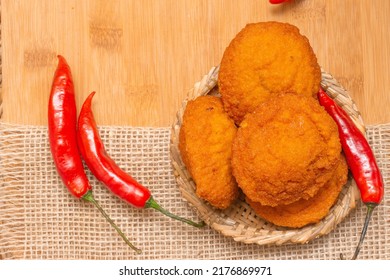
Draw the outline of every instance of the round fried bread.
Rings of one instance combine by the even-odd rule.
[[[237,129],[233,121],[228,116],[224,110],[221,99],[214,96],[202,96],[188,102],[183,117],[183,122],[179,134],[179,148],[183,162],[196,184],[196,192],[197,196],[207,201],[216,208],[224,209],[230,206],[234,200],[238,197],[239,189],[231,171],[231,152],[232,142],[236,134]]]
[[[330,178],[340,159],[341,147],[337,125],[321,106],[312,98],[294,94],[280,94],[263,103],[253,112],[248,114],[242,122],[233,141],[232,156],[232,167],[233,173],[240,187],[248,198],[255,202],[259,202],[263,205],[273,206],[290,204],[301,199],[308,199],[314,196],[318,191]]]
[[[308,200],[302,199],[294,203],[287,205],[282,205],[274,207],[264,206],[257,202],[254,202],[247,198],[245,199],[251,207],[256,213],[257,215],[274,224],[280,226],[296,228],[300,228],[310,224],[319,222],[322,219],[328,214],[330,209],[336,201],[343,187],[347,181],[348,173],[348,167],[344,156],[341,154],[341,159],[331,179],[326,184],[314,197]]]
[[[252,111],[260,104],[276,93],[291,92],[308,96],[315,96],[319,89],[321,78],[321,70],[315,54],[306,37],[301,35],[298,28],[287,23],[275,22],[262,22],[247,24],[229,44],[224,53],[221,61],[218,82],[219,89],[225,109],[238,125],[247,113]]]

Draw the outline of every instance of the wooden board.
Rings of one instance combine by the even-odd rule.
[[[76,90],[78,107],[91,91],[96,91],[94,109],[98,124],[145,126],[169,126],[173,122],[176,112],[189,89],[212,67],[219,63],[225,48],[238,31],[250,22],[274,20],[289,22],[298,26],[303,34],[308,37],[318,57],[319,62],[324,69],[332,74],[351,94],[358,106],[366,123],[371,124],[390,122],[388,107],[390,96],[387,90],[390,83],[389,73],[390,65],[390,23],[388,17],[390,13],[390,1],[346,0],[299,0],[283,5],[273,6],[266,0],[237,1],[233,0],[134,0],[124,1],[86,0],[30,0],[26,1],[2,0],[1,14],[2,26],[3,120],[12,123],[46,125],[47,103],[52,78],[57,62],[56,55],[61,54],[66,57],[72,69]]]

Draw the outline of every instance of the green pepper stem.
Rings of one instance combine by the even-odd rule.
[[[359,242],[355,250],[355,252],[352,258],[352,260],[356,260],[360,251],[362,243],[363,243],[368,227],[370,221],[372,216],[373,211],[377,205],[377,204],[372,203],[368,203],[367,205],[366,203],[367,209],[366,216],[364,225],[361,233]]]
[[[128,239],[125,235],[114,222],[108,215],[95,199],[92,193],[92,191],[88,191],[82,198],[86,201],[91,202],[101,213],[104,217],[110,224],[118,233],[129,247],[133,249],[136,253],[140,254],[142,251],[134,246]]]
[[[366,203],[367,210],[366,214],[365,221],[360,237],[358,244],[353,255],[352,260],[356,260],[360,251],[362,245],[368,228],[369,223],[371,219],[373,211],[377,205],[378,204],[372,203]],[[343,254],[340,254],[340,258],[343,259],[344,259]]]
[[[174,219],[188,224],[195,227],[200,228],[204,226],[205,226],[205,222],[203,221],[202,221],[199,223],[189,220],[179,216],[175,215],[161,207],[153,198],[154,197],[150,197],[146,203],[145,208],[152,208],[156,210],[169,217]]]

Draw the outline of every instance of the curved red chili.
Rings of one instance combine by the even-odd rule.
[[[175,215],[162,208],[153,198],[150,191],[145,187],[139,183],[130,175],[121,169],[107,153],[103,143],[98,132],[97,127],[91,107],[92,99],[96,92],[92,92],[85,101],[79,114],[77,134],[78,141],[81,153],[88,167],[97,179],[110,189],[111,192],[133,206],[139,208],[153,208],[172,218],[189,224],[196,227],[203,227],[204,223],[197,223]]]
[[[51,153],[57,170],[63,182],[70,192],[77,198],[81,198],[94,204],[111,225],[113,226],[128,245],[139,253],[141,251],[134,247],[122,232],[108,216],[95,199],[92,194],[92,189],[88,179],[85,173],[78,147],[76,134],[77,116],[73,81],[70,68],[65,59],[59,55],[58,57],[59,61],[53,80],[49,99],[48,110],[48,131]]]
[[[270,4],[280,4],[288,1],[290,0],[269,0]]]
[[[80,198],[84,196],[91,188],[89,182],[83,169],[83,165],[79,153],[77,146],[76,134],[75,127],[76,129],[77,116],[73,81],[70,69],[66,61],[62,56],[58,56],[59,62],[53,79],[49,101],[48,112],[48,131],[51,151],[58,172],[61,178],[68,189],[75,197]]]
[[[382,176],[373,152],[367,140],[361,131],[356,126],[346,112],[331,99],[321,87],[318,93],[318,98],[320,103],[334,120],[338,127],[340,139],[345,156],[352,174],[360,191],[362,201],[367,207],[367,213],[364,225],[359,242],[354,254],[353,259],[356,259],[360,250],[362,244],[374,209],[382,201],[384,194],[384,185]]]

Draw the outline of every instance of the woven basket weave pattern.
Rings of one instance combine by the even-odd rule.
[[[350,177],[343,189],[336,204],[331,208],[330,212],[323,220],[316,224],[307,226],[301,229],[289,229],[276,226],[258,217],[242,197],[236,203],[226,210],[217,210],[196,196],[195,189],[195,184],[181,159],[178,144],[179,134],[184,112],[188,101],[194,99],[199,96],[211,94],[218,94],[217,84],[219,67],[213,67],[203,79],[195,84],[193,88],[188,94],[188,98],[183,101],[181,109],[177,112],[177,122],[172,126],[171,143],[171,149],[172,162],[175,172],[175,176],[183,196],[198,212],[201,218],[205,220],[211,227],[225,235],[233,238],[234,240],[246,243],[271,244],[305,243],[328,233],[332,231],[350,212],[354,208],[359,197],[359,193],[356,187],[355,181]],[[321,85],[328,93],[351,117],[355,123],[364,134],[365,127],[360,114],[354,102],[343,88],[332,76],[324,71],[322,71],[322,80]]]

